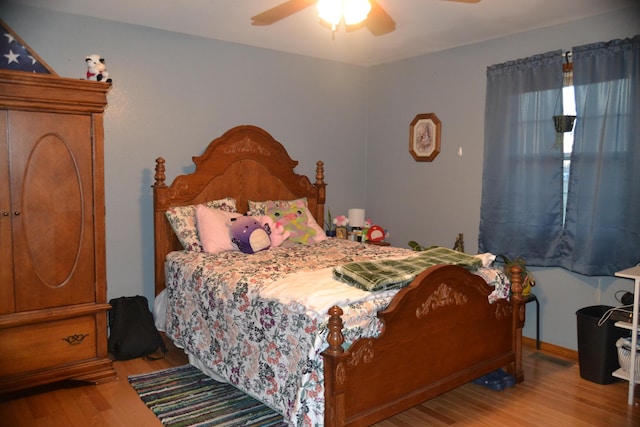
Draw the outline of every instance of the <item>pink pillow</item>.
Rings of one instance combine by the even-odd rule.
[[[305,207],[308,219],[307,226],[315,230],[316,232],[314,239],[316,243],[327,239],[326,233],[323,228],[319,226],[315,219],[308,208],[309,207]]]
[[[196,223],[200,240],[205,252],[214,254],[226,251],[238,251],[238,247],[232,242],[231,229],[231,218],[236,218],[241,216],[241,214],[228,212],[217,209],[207,207],[203,205],[196,205]]]

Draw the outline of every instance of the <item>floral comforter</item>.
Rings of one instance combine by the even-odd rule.
[[[260,298],[260,292],[284,278],[305,271],[324,269],[348,262],[380,259],[416,254],[407,249],[374,246],[338,239],[328,239],[310,246],[281,247],[249,255],[238,252],[226,252],[216,255],[197,252],[174,252],[168,255],[166,264],[167,288],[167,316],[166,333],[178,345],[194,356],[211,371],[284,415],[286,420],[295,426],[321,426],[324,420],[323,362],[320,354],[326,347],[326,318],[309,315],[296,304],[284,304],[276,300]],[[377,336],[380,325],[375,314],[388,305],[395,292],[376,293],[365,301],[353,302],[343,306],[345,325],[344,336],[348,343],[362,336]]]

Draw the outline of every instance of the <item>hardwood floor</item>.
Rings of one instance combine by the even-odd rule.
[[[559,357],[526,345],[524,358],[525,382],[503,391],[496,392],[474,384],[468,384],[377,424],[376,427],[459,426],[617,426],[640,426],[640,396],[636,395],[635,406],[627,406],[627,383],[622,381],[608,385],[599,385],[580,378],[578,363],[570,358]],[[140,400],[127,381],[128,375],[153,371],[184,364],[188,361],[181,351],[170,345],[170,350],[165,359],[148,361],[141,358],[128,361],[113,362],[118,374],[118,380],[96,385],[60,384],[17,393],[0,401],[0,426],[15,427],[136,427],[161,427],[160,423]]]

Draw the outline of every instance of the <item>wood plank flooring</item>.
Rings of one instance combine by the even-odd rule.
[[[565,427],[569,426],[640,427],[640,396],[636,393],[635,406],[627,405],[627,383],[622,381],[608,385],[596,384],[580,378],[577,361],[526,345],[524,356],[525,382],[501,392],[496,392],[474,384],[468,384],[377,424],[376,427],[459,426],[536,426]],[[113,362],[118,374],[118,380],[97,385],[59,384],[21,392],[0,400],[0,426],[13,427],[161,427],[160,422],[140,400],[126,380],[129,375],[158,370],[187,363],[186,355],[169,344],[170,350],[165,359],[150,361],[141,358],[128,361]]]

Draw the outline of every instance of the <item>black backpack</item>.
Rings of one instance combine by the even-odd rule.
[[[121,297],[108,301],[112,307],[109,313],[109,320],[110,334],[108,340],[108,351],[113,354],[116,360],[126,360],[149,355],[160,349],[164,354],[168,351],[155,325],[152,314],[149,309],[146,297],[140,295],[131,297]]]

